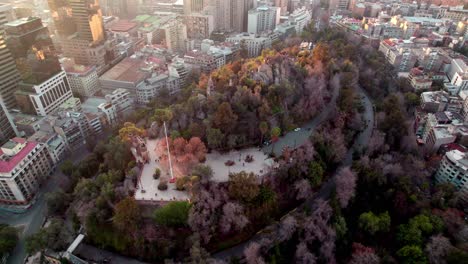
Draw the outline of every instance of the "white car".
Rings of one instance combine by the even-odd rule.
[[[301,130],[301,128],[296,128],[295,127],[294,132],[297,132]]]

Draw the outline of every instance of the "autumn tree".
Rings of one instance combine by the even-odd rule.
[[[134,234],[137,230],[140,223],[141,215],[140,208],[139,206],[133,197],[128,197],[116,204],[114,211],[114,216],[112,217],[112,221],[116,228],[122,232],[126,232],[130,234]]]
[[[219,129],[225,133],[230,133],[232,130],[236,125],[238,117],[233,111],[229,102],[223,102],[218,106],[217,110],[214,115],[213,120],[214,127]]]
[[[144,134],[144,129],[138,128],[134,123],[126,122],[123,127],[119,130],[119,136],[124,142],[128,142],[130,141],[132,136],[143,136]]]
[[[347,206],[351,198],[354,196],[355,192],[357,178],[355,173],[348,167],[344,168],[342,168],[338,173],[335,178],[336,190],[338,200],[342,208],[348,207]]]
[[[231,173],[229,176],[229,184],[228,188],[229,192],[229,196],[233,199],[246,203],[252,202],[255,197],[259,194],[259,188],[258,184],[257,177],[254,173],[248,173],[243,171],[238,173]]]
[[[233,231],[239,231],[243,229],[249,222],[248,218],[244,214],[244,210],[242,205],[233,202],[229,202],[224,204],[222,210],[222,215],[220,221],[220,226],[221,232],[226,233]]]

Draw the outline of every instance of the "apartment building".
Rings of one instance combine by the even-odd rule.
[[[280,21],[280,7],[273,7],[263,6],[248,11],[248,33],[259,34],[266,31],[273,31],[277,25]]]
[[[272,41],[270,37],[266,36],[261,36],[254,34],[250,34],[244,33],[246,34],[241,34],[231,37],[227,38],[226,41],[232,43],[240,45],[241,49],[244,46],[247,50],[249,58],[250,57],[255,57],[260,55],[263,49],[266,49],[271,47]]]
[[[95,66],[90,66],[80,65],[72,64],[74,65],[65,66],[64,69],[66,73],[70,86],[71,90],[76,94],[81,96],[88,97],[92,96],[100,90],[100,86],[98,74]]]
[[[441,161],[438,169],[435,175],[436,181],[439,183],[452,183],[461,194],[461,198],[462,198],[464,202],[468,202],[468,158],[466,153],[459,150],[453,150],[446,153],[445,154]]]
[[[0,151],[0,204],[7,205],[28,206],[31,201],[35,196],[38,190],[40,185],[52,171],[52,164],[50,160],[49,155],[44,144],[32,141],[28,141],[22,138],[13,138],[1,146]]]

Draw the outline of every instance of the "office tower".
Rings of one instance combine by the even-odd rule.
[[[0,95],[0,145],[2,145],[8,141],[10,139],[14,137],[18,134],[15,126],[10,115],[9,115],[8,111],[5,106]]]
[[[68,36],[76,32],[76,25],[72,17],[72,10],[67,0],[48,0],[48,3],[53,21],[56,30],[58,35],[63,37],[64,36]]]
[[[274,30],[277,24],[279,24],[280,18],[280,7],[274,7],[262,6],[264,7],[259,7],[255,9],[251,9],[248,14],[248,33],[254,33],[258,34],[265,31],[270,31]]]
[[[44,81],[40,82],[33,82],[26,80],[22,81],[19,86],[19,90],[14,94],[18,105],[22,112],[29,114],[33,114],[41,116],[45,116],[54,112],[67,100],[73,97],[72,91],[69,84],[66,73],[63,71],[60,72]]]
[[[31,82],[41,82],[61,71],[61,69],[53,42],[49,35],[48,29],[43,26],[41,19],[34,17],[26,17],[5,24],[4,26],[7,45],[13,56],[16,62],[16,66],[20,73],[23,80],[27,80]]]
[[[288,11],[289,0],[275,0],[275,6],[280,8],[281,10],[280,14],[283,16],[287,15]]]
[[[207,5],[208,0],[185,0],[183,1],[184,7],[184,13],[185,15],[189,15],[195,13],[201,13],[206,5]]]
[[[215,26],[216,30],[222,31],[226,31],[245,32],[247,29],[247,14],[249,10],[256,6],[256,1],[252,0],[214,0],[214,12]]]
[[[15,62],[12,56],[10,51],[7,47],[4,37],[4,24],[5,24],[13,19],[12,6],[5,4],[0,4],[0,66],[2,70],[0,72],[0,95],[3,99],[5,106],[9,109],[14,108],[15,104],[14,93],[20,80],[20,76],[16,68]]]
[[[72,18],[76,25],[76,29],[79,39],[86,40],[90,42],[95,43],[103,42],[105,39],[104,27],[102,17],[102,13],[99,4],[98,0],[70,0],[68,1],[72,11]]]
[[[349,5],[349,0],[330,0],[329,5],[329,9],[332,10],[347,10]]]

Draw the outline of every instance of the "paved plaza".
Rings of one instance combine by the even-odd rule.
[[[188,192],[176,190],[175,183],[169,183],[170,176],[168,168],[159,162],[158,158],[165,153],[166,149],[158,149],[160,139],[153,140],[145,139],[149,157],[149,163],[144,165],[135,196],[135,200],[153,201],[189,200]],[[231,151],[227,153],[221,153],[214,151],[206,155],[206,160],[205,164],[209,166],[213,169],[213,181],[220,182],[225,182],[229,180],[229,174],[243,171],[250,172],[260,175],[266,172],[273,161],[259,149],[255,148],[250,148],[237,151]],[[168,183],[168,190],[161,191],[157,188],[161,179],[153,180],[153,175],[156,168],[161,169],[161,178],[166,179]],[[176,161],[173,165],[175,178],[181,176],[177,167]],[[253,161],[249,163],[244,160],[249,155],[253,157]],[[230,160],[236,163],[231,166],[226,166],[225,163]],[[132,152],[135,156],[136,151],[132,150]]]
[[[250,148],[237,151],[231,151],[227,153],[222,154],[216,151],[208,154],[207,155],[205,164],[209,166],[213,169],[213,181],[222,182],[229,181],[229,173],[237,173],[243,171],[245,171],[249,173],[252,172],[260,176],[264,174],[272,164],[274,162],[270,158],[257,148]],[[252,156],[254,160],[251,163],[245,162],[246,155]],[[235,162],[235,164],[231,166],[226,166],[225,163],[230,160]]]

